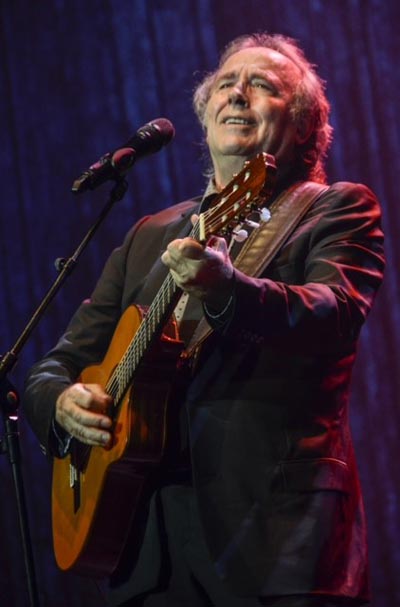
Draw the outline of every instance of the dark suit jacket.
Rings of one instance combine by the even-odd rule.
[[[368,593],[366,526],[348,419],[348,391],[357,338],[381,280],[384,267],[379,208],[375,197],[365,186],[339,182],[330,187],[313,206],[260,279],[250,278],[237,271],[234,302],[229,321],[217,329],[203,348],[187,397],[193,477],[206,537],[218,574],[240,595],[278,595],[310,592],[364,598]],[[150,304],[167,272],[158,259],[169,241],[188,232],[189,215],[198,204],[191,200],[142,220],[129,232],[122,247],[113,252],[91,298],[80,307],[57,346],[30,371],[25,397],[25,411],[44,448],[53,449],[51,424],[56,396],[77,376],[83,367],[101,361],[122,311],[131,303]]]

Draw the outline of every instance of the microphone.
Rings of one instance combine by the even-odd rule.
[[[151,154],[158,152],[160,149],[171,141],[175,133],[175,129],[170,121],[164,118],[157,118],[138,129],[131,139],[121,147],[112,152],[106,153],[77,179],[73,183],[72,190],[76,195],[89,189],[93,190],[108,180],[116,180],[127,172],[137,160]]]

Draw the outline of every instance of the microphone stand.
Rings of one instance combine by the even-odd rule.
[[[19,398],[16,389],[8,379],[8,374],[14,367],[18,359],[18,355],[47,308],[75,266],[79,257],[88,244],[115,203],[123,198],[129,185],[123,176],[117,176],[108,200],[103,208],[94,224],[88,231],[71,257],[67,259],[57,259],[55,263],[59,274],[12,348],[0,359],[0,406],[5,432],[4,438],[0,439],[0,454],[7,454],[11,466],[16,498],[18,516],[30,603],[30,607],[39,607],[39,602],[30,534],[29,529],[26,502],[22,476],[18,426],[18,414]]]

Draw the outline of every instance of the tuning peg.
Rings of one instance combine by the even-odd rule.
[[[244,221],[246,225],[254,229],[259,228],[260,224],[259,223],[252,220],[246,219]]]
[[[269,209],[264,207],[260,211],[260,218],[261,222],[265,223],[269,221],[271,218],[271,213]]]
[[[239,229],[241,230],[233,230],[232,234],[232,238],[237,242],[242,242],[247,239],[248,235],[248,234],[247,230],[243,229]]]

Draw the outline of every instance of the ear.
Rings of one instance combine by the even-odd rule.
[[[207,137],[207,133],[208,129],[207,130],[208,123],[208,119],[207,108],[206,106],[203,117],[201,121],[201,126],[204,132],[206,137]]]
[[[296,141],[297,144],[300,145],[304,144],[310,137],[313,132],[314,128],[314,120],[309,117],[305,118],[304,116],[299,122],[297,126]]]
[[[208,146],[209,141],[208,138],[208,134],[207,121],[206,116],[204,116],[204,121],[203,119],[202,125],[204,136],[204,138]]]

